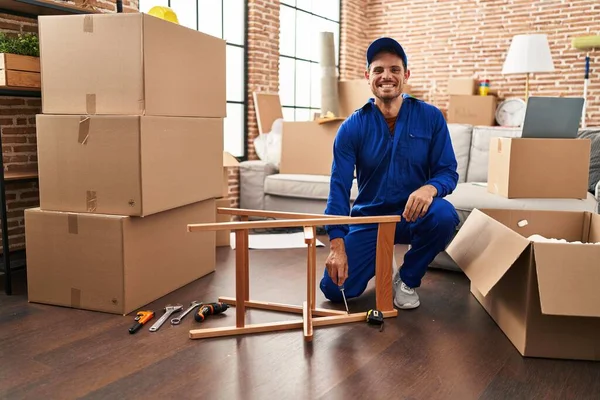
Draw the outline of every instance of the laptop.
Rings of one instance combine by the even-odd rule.
[[[577,136],[580,124],[584,102],[584,98],[548,97],[530,97],[528,100],[522,130],[522,138],[576,138]]]

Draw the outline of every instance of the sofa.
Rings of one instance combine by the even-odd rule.
[[[600,129],[590,129],[580,130],[578,138],[592,138],[592,148],[590,165],[589,190],[587,199],[510,199],[489,193],[486,186],[488,170],[488,160],[489,142],[492,137],[520,137],[522,129],[459,124],[448,124],[450,134],[458,165],[459,182],[455,191],[445,198],[455,206],[460,218],[459,229],[474,208],[528,209],[549,210],[582,211],[598,212],[599,203],[600,157]],[[293,212],[324,213],[329,190],[329,176],[320,175],[280,174],[276,165],[260,160],[253,160],[240,163],[240,208]],[[448,257],[441,254],[434,264],[440,267],[456,268]],[[351,192],[351,201],[356,198],[358,191],[355,180]]]

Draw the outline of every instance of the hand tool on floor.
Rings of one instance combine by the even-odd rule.
[[[383,315],[379,310],[375,309],[370,309],[367,313],[366,319],[368,324],[371,325],[379,325],[380,327],[380,333],[383,329],[384,319]]]
[[[349,310],[345,294],[345,290],[344,285],[340,285],[339,288],[342,294],[346,309],[346,310],[349,315]]]
[[[182,313],[182,314],[175,318],[171,319],[171,324],[174,325],[178,325],[185,316],[191,312],[196,308],[200,306],[204,303],[196,301],[192,301],[189,308]]]
[[[230,307],[225,303],[218,302],[205,304],[194,314],[195,321],[199,322],[203,322],[207,316],[219,314],[226,311]]]
[[[183,309],[183,305],[178,304],[174,306],[170,305],[167,305],[164,310],[164,314],[161,317],[154,325],[150,327],[149,331],[154,332],[158,330],[162,325],[173,313],[181,311]]]
[[[136,316],[134,320],[136,321],[133,326],[129,329],[129,333],[132,334],[136,333],[139,330],[149,321],[154,317],[154,312],[152,311],[139,311]]]

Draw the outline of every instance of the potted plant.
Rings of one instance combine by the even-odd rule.
[[[39,52],[39,44],[38,35],[31,33],[27,33],[15,35],[0,32],[0,87],[8,88],[35,89],[40,89],[41,85]]]

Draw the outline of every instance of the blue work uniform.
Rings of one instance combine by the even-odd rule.
[[[408,222],[403,218],[396,226],[395,243],[410,244],[412,248],[406,253],[399,277],[410,287],[419,287],[429,265],[438,253],[445,249],[454,234],[459,221],[457,213],[452,204],[443,198],[455,190],[458,180],[457,163],[446,121],[438,108],[403,93],[403,102],[392,133],[382,113],[371,99],[342,123],[334,141],[330,188],[325,214],[350,216],[402,215],[410,194],[427,183],[437,188],[437,194],[425,216],[419,218],[414,222]],[[377,234],[377,224],[351,225],[330,225],[325,227],[330,240],[343,237],[348,261],[348,277],[344,284],[346,297],[356,297],[363,293],[370,279],[374,277]],[[319,288],[330,301],[342,301],[340,289],[331,279],[326,269]],[[355,171],[358,187],[358,195],[350,210],[350,193]]]

